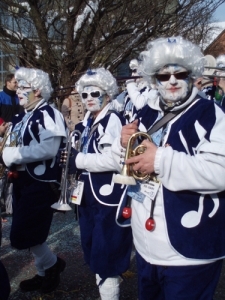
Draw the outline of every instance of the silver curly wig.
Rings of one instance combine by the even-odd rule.
[[[219,55],[216,59],[217,67],[221,68],[225,68],[225,55]]]
[[[100,88],[106,92],[106,93],[110,98],[111,99],[118,93],[118,89],[116,80],[110,72],[104,68],[97,68],[95,69],[87,70],[86,74],[85,74],[77,81],[75,85],[78,92],[81,96],[81,94],[86,86],[96,86]]]
[[[191,72],[191,77],[196,78],[201,77],[204,70],[204,56],[201,51],[199,47],[191,42],[182,38],[180,35],[176,37],[164,38],[159,38],[155,40],[151,41],[147,44],[147,49],[140,54],[140,70],[142,71],[143,75],[152,76],[158,72],[162,68],[169,64],[174,64],[179,65],[185,68]]]
[[[49,75],[45,72],[39,69],[20,67],[15,73],[15,77],[17,81],[23,80],[25,81],[31,86],[32,90],[40,90],[41,94],[41,95],[45,100],[49,99],[53,90],[51,84],[49,77]]]

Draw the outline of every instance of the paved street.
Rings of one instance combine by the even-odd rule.
[[[95,277],[90,271],[88,267],[84,262],[83,255],[80,244],[80,236],[78,224],[74,217],[74,213],[72,211],[65,214],[61,213],[56,213],[54,216],[49,236],[47,241],[50,248],[67,262],[67,266],[61,277],[61,283],[57,290],[49,294],[44,295],[38,292],[26,293],[22,293],[18,287],[19,282],[24,279],[31,277],[35,274],[35,268],[33,265],[33,258],[31,253],[27,250],[18,251],[11,248],[9,244],[9,235],[11,220],[10,216],[6,219],[9,221],[3,224],[3,231],[2,248],[0,248],[1,259],[7,269],[10,278],[12,291],[9,300],[47,300],[51,299],[70,300],[94,300],[99,298],[98,288],[96,286],[95,281]],[[131,269],[125,274],[125,278],[121,285],[121,300],[137,300],[135,265],[134,258],[131,263]]]
[[[80,237],[78,224],[74,217],[74,213],[72,211],[65,214],[57,213],[54,216],[52,225],[48,240],[48,243],[53,251],[66,260],[67,266],[61,277],[61,283],[57,290],[49,294],[44,295],[37,292],[27,293],[23,293],[19,290],[18,285],[21,280],[31,277],[35,274],[35,270],[32,257],[28,250],[18,251],[12,250],[9,244],[9,233],[11,221],[10,217],[7,218],[8,222],[3,223],[3,239],[2,247],[0,250],[1,258],[7,269],[10,278],[12,291],[9,300],[49,300],[53,299],[68,300],[95,300],[99,298],[98,289],[95,284],[95,277],[89,270],[88,266],[84,264],[83,256],[80,244]],[[121,300],[137,300],[137,282],[135,263],[135,259],[132,257],[130,270],[124,275],[124,280],[121,285]],[[225,300],[225,266],[215,295],[214,300]]]

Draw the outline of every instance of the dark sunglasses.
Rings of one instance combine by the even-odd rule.
[[[90,95],[91,95],[92,98],[99,98],[101,95],[100,91],[96,91],[88,93],[84,92],[81,94],[83,99],[87,99],[89,94]]]
[[[169,81],[169,80],[172,74],[173,75],[174,75],[175,78],[179,80],[183,80],[187,79],[190,73],[188,72],[178,72],[180,73],[168,74],[156,74],[155,76],[157,80],[162,81]]]

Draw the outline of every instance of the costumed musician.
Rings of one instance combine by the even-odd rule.
[[[206,85],[208,86],[203,86],[202,90],[205,94],[207,99],[212,100],[219,105],[224,108],[225,108],[225,100],[224,102],[225,96],[225,55],[219,55],[216,59],[210,55],[206,55],[205,57],[210,63],[211,61],[212,68],[204,72],[204,78],[206,78],[210,75],[211,80],[211,84]],[[215,77],[212,79],[213,75]],[[206,83],[208,81],[205,79]]]
[[[136,252],[138,275],[138,300],[174,299],[211,300],[219,279],[225,252],[225,221],[224,217],[225,205],[224,179],[225,175],[225,116],[223,110],[212,101],[198,97],[198,90],[193,84],[195,79],[201,77],[204,69],[204,57],[199,48],[190,42],[178,36],[169,38],[160,38],[148,43],[146,51],[141,53],[142,61],[141,69],[156,86],[159,92],[159,96],[157,100],[144,107],[139,113],[136,121],[123,127],[121,134],[115,141],[112,147],[112,151],[115,161],[122,167],[120,155],[124,154],[130,135],[138,131],[150,132],[153,143],[147,140],[141,142],[146,149],[144,153],[127,159],[125,163],[136,171],[146,174],[156,174],[158,182],[151,180],[143,183],[139,181],[135,187],[129,186],[128,195],[132,198],[130,219],[121,218],[122,210],[126,206],[127,196],[122,197],[118,212],[118,223],[122,226],[128,226],[130,220]],[[123,151],[118,150],[123,146]]]
[[[8,168],[14,166],[18,173],[13,180],[13,215],[10,236],[11,246],[19,250],[29,248],[33,255],[37,273],[33,278],[20,282],[20,288],[24,291],[29,291],[40,290],[44,293],[50,292],[57,288],[60,282],[60,274],[64,269],[66,264],[64,260],[56,256],[49,248],[46,242],[52,220],[53,212],[51,206],[55,201],[55,187],[59,188],[60,169],[56,161],[56,155],[66,135],[66,126],[62,114],[57,110],[51,107],[47,102],[51,95],[52,89],[48,74],[41,70],[21,67],[15,72],[15,79],[24,83],[19,85],[18,95],[22,94],[26,98],[24,107],[25,111],[21,114],[15,116],[12,121],[12,131],[16,135],[16,146],[12,147],[5,147],[2,153],[1,162]]]
[[[81,233],[81,242],[85,260],[94,274],[96,274],[96,282],[99,287],[99,292],[102,300],[118,300],[120,291],[119,287],[122,273],[126,272],[129,267],[132,244],[132,236],[130,228],[122,228],[117,225],[115,219],[117,207],[121,196],[125,190],[125,186],[113,184],[113,177],[116,172],[116,166],[111,153],[111,146],[115,138],[120,134],[122,127],[125,123],[125,119],[113,109],[111,100],[118,91],[116,81],[110,72],[103,68],[97,68],[88,71],[82,76],[76,84],[76,88],[87,110],[84,120],[76,125],[75,129],[81,132],[81,151],[79,152],[72,148],[69,163],[69,173],[75,174],[77,170],[81,173],[79,177],[78,185],[79,189],[78,194],[73,194],[74,203],[78,205],[80,229]],[[84,189],[81,198],[81,203],[77,203],[78,195],[81,195],[80,189]],[[66,158],[62,154],[62,160]]]

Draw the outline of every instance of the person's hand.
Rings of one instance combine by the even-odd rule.
[[[150,174],[154,172],[154,162],[157,149],[157,148],[154,143],[153,143],[148,140],[144,140],[141,144],[145,147],[146,147],[146,149],[144,153],[130,158],[125,161],[126,164],[133,164],[133,169],[134,171],[138,171],[145,174]]]
[[[121,145],[125,148],[127,147],[128,141],[131,135],[137,132],[138,130],[138,120],[135,120],[135,121],[122,127],[121,136]]]
[[[75,161],[76,159],[76,157],[79,152],[75,149],[72,146],[70,155],[69,159],[68,170],[68,174],[74,174],[76,173],[78,169],[77,169]]]
[[[77,170],[75,162],[76,157],[79,152],[75,149],[72,146],[69,159],[68,164],[68,174],[72,174],[76,173]],[[61,167],[65,167],[66,165],[68,153],[66,150],[60,150],[58,155],[58,159],[57,160],[59,164]]]

